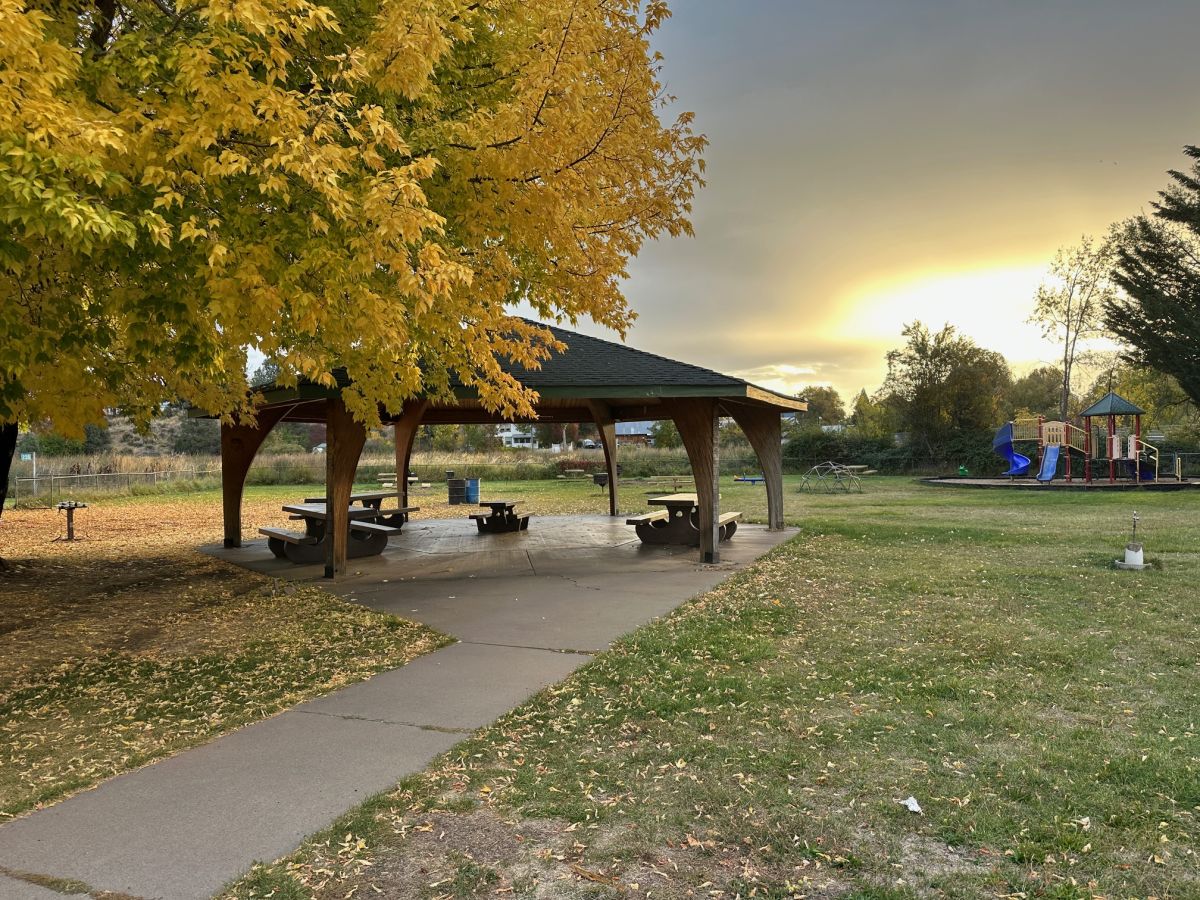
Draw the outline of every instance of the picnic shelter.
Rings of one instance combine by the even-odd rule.
[[[511,363],[502,368],[540,396],[533,408],[539,423],[595,422],[605,457],[610,516],[618,516],[617,421],[674,420],[689,459],[696,488],[702,562],[719,562],[719,421],[729,416],[742,428],[760,463],[768,501],[768,529],[783,529],[781,414],[806,409],[804,401],[754,385],[745,380],[554,326],[546,326],[566,347],[532,370]],[[335,387],[308,383],[288,388],[271,385],[264,387],[255,423],[221,423],[224,546],[242,546],[241,506],[246,474],[268,433],[279,422],[326,424],[326,501],[331,532],[325,564],[327,578],[346,572],[350,497],[367,430],[350,415],[340,394],[349,384],[345,370],[334,371]],[[454,382],[450,401],[419,397],[406,401],[400,410],[380,410],[381,421],[394,426],[397,481],[401,507],[407,506],[407,479],[413,445],[419,426],[438,424],[500,424],[507,420],[485,408],[472,388]]]

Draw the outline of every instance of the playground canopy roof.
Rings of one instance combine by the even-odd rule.
[[[1145,411],[1112,391],[1081,413],[1081,418],[1086,418],[1102,416],[1143,415]]]

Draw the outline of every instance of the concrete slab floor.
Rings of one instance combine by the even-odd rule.
[[[411,522],[381,557],[352,560],[347,578],[325,581],[320,566],[296,566],[275,559],[260,541],[235,550],[204,548],[216,556],[288,580],[311,581],[352,601],[430,625],[462,641],[406,665],[109,782],[50,808],[0,826],[0,868],[79,880],[95,890],[120,891],[135,897],[187,900],[209,896],[256,861],[278,858],[368,796],[419,770],[469,732],[490,722],[541,689],[560,680],[617,638],[711,587],[794,534],[747,525],[721,547],[721,564],[701,566],[694,548],[644,547],[618,519],[595,517],[535,517],[528,532],[480,536],[468,520]],[[46,889],[0,876],[0,897],[42,897]]]

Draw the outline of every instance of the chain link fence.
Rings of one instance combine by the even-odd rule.
[[[176,470],[141,472],[86,473],[52,474],[12,478],[9,495],[14,502],[43,500],[48,503],[84,494],[133,493],[140,489],[152,489],[168,485],[176,487],[194,483],[199,487],[208,487],[220,480],[220,465]]]
[[[12,476],[8,498],[14,502],[51,504],[64,499],[145,492],[203,490],[220,486],[221,466],[216,459],[209,465],[134,472],[60,473]],[[544,480],[605,472],[604,454],[590,451],[492,462],[466,456],[460,459],[440,454],[432,461],[416,456],[409,471],[422,482],[437,483],[445,481],[449,470],[457,476],[495,481]],[[324,485],[326,460],[320,453],[308,457],[268,458],[254,462],[247,476],[247,485]],[[690,477],[691,467],[685,452],[674,454],[641,454],[634,452],[617,455],[621,477],[630,480],[667,476]],[[755,455],[729,450],[720,455],[720,471],[723,476],[756,475],[761,471]],[[374,457],[361,460],[355,477],[359,484],[380,482],[395,475],[395,459]],[[801,474],[818,461],[783,459],[786,474]]]

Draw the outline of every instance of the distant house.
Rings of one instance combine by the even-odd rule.
[[[651,444],[650,430],[654,423],[650,421],[636,421],[632,422],[616,422],[615,427],[615,434],[617,446],[646,446]]]
[[[496,433],[506,448],[529,449],[538,449],[539,444],[534,433],[533,425],[524,424],[503,423],[496,426]]]

